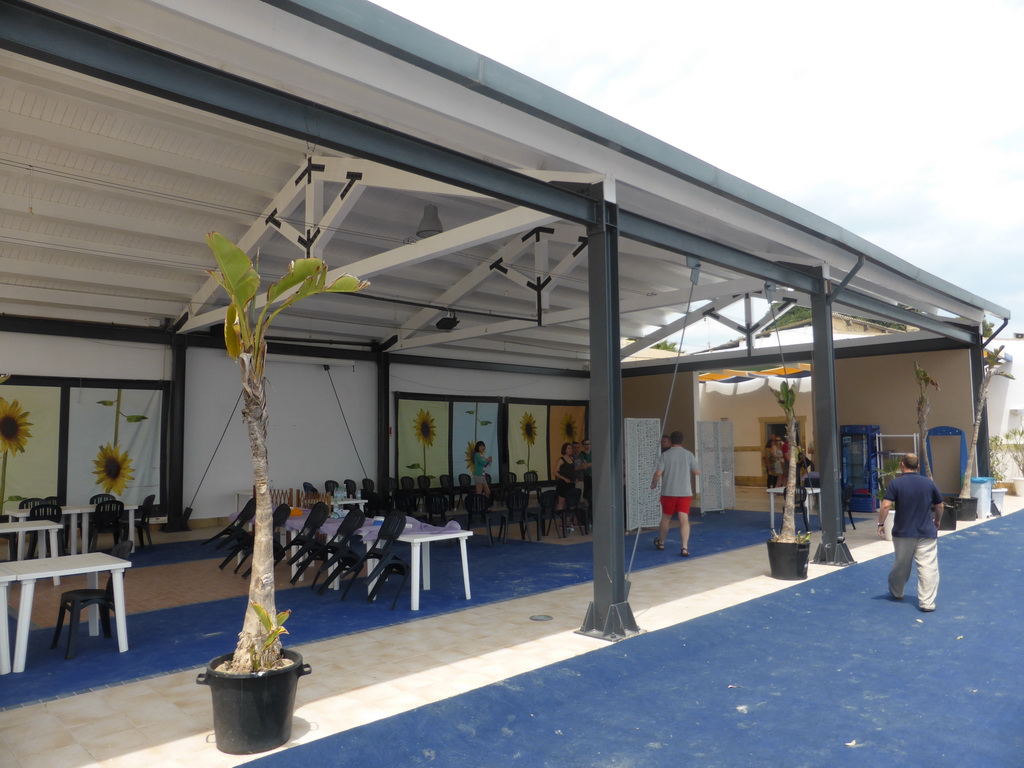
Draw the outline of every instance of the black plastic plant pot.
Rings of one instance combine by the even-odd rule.
[[[939,530],[956,530],[958,520],[976,520],[977,499],[973,498],[964,499],[951,495],[945,495],[943,499],[943,513],[939,526]],[[964,508],[965,501],[969,505],[969,509]],[[969,513],[973,516],[966,517]]]
[[[793,543],[768,540],[767,542],[771,577],[781,580],[802,580],[807,578],[810,547],[810,542]]]
[[[217,749],[228,754],[253,754],[268,751],[284,744],[290,740],[298,678],[311,672],[310,666],[303,663],[301,653],[284,649],[283,655],[294,663],[287,667],[256,674],[234,674],[217,671],[218,667],[231,659],[233,654],[219,656],[208,663],[206,671],[197,676],[197,684],[209,686],[212,696],[214,728]]]

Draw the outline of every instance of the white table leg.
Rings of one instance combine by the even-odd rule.
[[[770,526],[771,530],[775,530],[774,526],[775,512],[775,493],[769,493],[770,507]]]
[[[134,524],[135,512],[134,508],[133,509],[128,510],[128,528],[127,530],[128,538],[132,543],[132,547],[131,552],[135,553],[135,528]]]
[[[73,555],[78,553],[78,529],[79,513],[69,513],[70,522],[69,520],[70,529],[69,531],[68,554]],[[86,525],[87,515],[83,516],[82,539],[82,553],[88,552],[88,540],[89,534]]]
[[[114,599],[114,609],[116,620],[118,644],[120,652],[125,652],[129,650],[128,645],[126,621],[126,614],[123,583],[123,579],[124,569],[118,569],[111,572],[112,580],[112,587]]]
[[[11,674],[10,646],[8,623],[7,619],[8,613],[8,600],[9,582],[0,583],[0,625],[0,675]]]
[[[16,632],[15,647],[12,668],[12,672],[17,673],[23,672],[25,668],[27,652],[27,641],[30,627],[35,583],[33,578],[20,581],[21,586],[20,601]]]
[[[468,562],[467,543],[467,539],[463,537],[459,539],[462,561],[462,566],[466,599],[470,601],[471,595]]]
[[[23,531],[19,531],[18,534],[17,555],[16,559],[20,561],[25,559],[27,542],[26,543],[27,532]]]
[[[411,542],[411,568],[412,574],[411,597],[411,610],[415,611],[419,611],[419,597],[420,585],[421,549],[419,540]]]
[[[430,542],[425,540],[422,544],[422,554],[421,558],[422,564],[422,591],[429,591],[431,588],[431,581]]]

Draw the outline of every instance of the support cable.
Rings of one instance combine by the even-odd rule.
[[[325,364],[323,367],[328,374],[343,420],[359,464],[364,478],[368,477],[364,466],[356,443],[353,436],[342,405],[331,373],[330,366]]]
[[[242,398],[242,394],[241,390],[238,397],[220,437],[207,466],[198,484],[194,495],[188,507],[191,510],[206,477],[219,450],[221,444],[231,423],[231,419],[235,416]]]
[[[674,364],[670,387],[663,417],[661,421],[661,430],[664,435],[674,392],[675,383],[681,358],[683,353],[683,343],[685,336],[686,324],[685,322],[680,330],[680,334],[677,349],[677,356]],[[699,279],[701,263],[697,262],[691,265],[690,278],[691,284],[684,317],[688,317],[690,313],[693,299],[693,293]],[[627,580],[631,574],[639,541],[639,535],[643,526],[638,524],[634,537],[634,545],[626,575]],[[657,468],[656,464],[651,470],[652,477]]]

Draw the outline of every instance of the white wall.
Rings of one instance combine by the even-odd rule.
[[[272,355],[267,364],[268,456],[271,485],[278,488],[299,488],[305,480],[322,489],[325,480],[376,478],[376,364],[365,362],[330,361],[330,377],[323,367],[324,362]],[[193,507],[193,519],[228,516],[235,508],[235,492],[252,488],[252,468],[248,437],[241,416],[241,403],[232,415],[241,390],[241,376],[237,365],[221,350],[189,349],[186,369],[185,449],[183,503]]]
[[[67,338],[40,335],[0,332],[0,372],[20,375],[95,378],[119,378],[125,380],[167,380],[170,376],[170,353],[168,348],[151,344]]]

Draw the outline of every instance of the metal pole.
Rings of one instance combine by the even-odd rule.
[[[618,286],[618,237],[614,182],[608,180],[591,188],[595,199],[601,201],[599,221],[587,227],[591,358],[590,403],[591,438],[595,442],[593,469],[594,600],[589,607],[579,633],[611,641],[623,639],[640,631],[628,603],[625,576],[625,534],[621,382]]]

